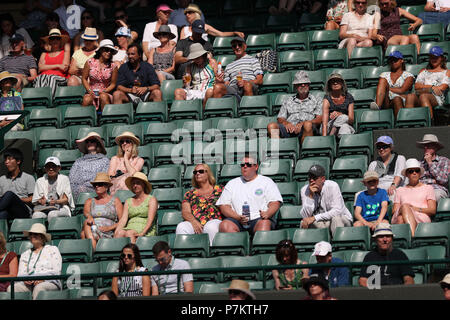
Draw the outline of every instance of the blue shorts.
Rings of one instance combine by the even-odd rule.
[[[303,127],[301,130],[299,134],[292,133],[288,133],[284,125],[280,123],[278,123],[280,133],[280,137],[282,138],[286,138],[297,137],[301,138],[303,134]],[[313,124],[313,133],[314,135],[318,135],[319,133],[318,128],[319,127]]]
[[[239,227],[239,230],[240,232],[249,231],[252,233],[254,233],[254,228],[256,224],[261,218],[256,219],[252,220],[249,221],[248,228],[245,228],[240,222],[235,219],[231,218],[227,218],[223,221],[228,220],[232,222],[237,226]],[[274,230],[276,226],[276,221],[272,218],[268,219],[271,221],[271,230]]]

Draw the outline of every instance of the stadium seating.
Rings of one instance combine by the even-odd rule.
[[[301,50],[303,51],[308,49],[308,36],[306,32],[284,32],[280,34],[280,35],[277,42],[277,49],[280,53],[282,51],[293,50]]]
[[[113,239],[103,238],[99,239],[97,243],[96,248],[94,255],[94,261],[114,260],[118,260],[124,246],[130,243],[130,238],[126,237],[121,238],[111,238]]]
[[[201,257],[205,258],[209,256],[209,236],[205,233],[200,234],[177,234],[175,237],[175,241],[172,250],[175,256],[182,257]]]
[[[249,255],[250,242],[249,233],[245,231],[246,232],[230,233],[224,233],[220,232],[215,235],[212,245],[210,247],[210,256],[234,255],[238,255],[245,256]]]

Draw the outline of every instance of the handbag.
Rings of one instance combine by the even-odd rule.
[[[277,64],[278,60],[276,51],[267,49],[269,50],[264,50],[256,54],[255,57],[259,60],[261,67],[264,72],[276,72],[277,70]]]

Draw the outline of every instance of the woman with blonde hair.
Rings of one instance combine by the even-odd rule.
[[[11,277],[16,277],[18,272],[18,261],[17,254],[11,251],[7,251],[6,246],[6,240],[4,234],[0,231],[0,278]],[[9,282],[0,282],[0,292],[6,292],[6,291],[10,284]]]
[[[208,233],[211,245],[217,232],[219,232],[219,226],[222,220],[222,216],[220,210],[215,204],[220,197],[223,190],[222,186],[216,185],[216,180],[210,168],[207,164],[197,164],[194,169],[191,183],[193,188],[185,193],[184,199],[182,203],[182,215],[185,221],[177,224],[176,234],[193,234]]]

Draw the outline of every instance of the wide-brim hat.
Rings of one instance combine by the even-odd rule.
[[[85,40],[89,40],[93,41],[98,40],[99,36],[98,36],[96,28],[88,27],[86,27],[84,32],[81,36],[81,38]]]
[[[169,39],[171,40],[177,37],[176,36],[176,35],[172,33],[172,32],[169,26],[165,25],[161,25],[158,31],[153,33],[153,35],[156,39],[157,38],[161,35],[168,35]]]
[[[408,169],[415,168],[419,168],[420,170],[420,176],[422,177],[424,173],[424,168],[421,167],[421,164],[417,159],[411,158],[407,160],[405,164],[405,168],[402,170],[401,174],[406,177],[406,173]]]
[[[420,148],[425,148],[423,147],[427,144],[433,143],[438,145],[439,146],[438,150],[440,150],[444,148],[444,146],[438,139],[436,135],[432,134],[425,134],[423,137],[422,141],[416,141],[416,146]]]
[[[13,80],[13,87],[18,81],[17,77],[16,77],[7,71],[4,71],[0,73],[0,83],[4,80],[9,79]]]
[[[140,172],[135,172],[132,176],[128,177],[125,181],[125,183],[127,187],[130,191],[132,191],[132,187],[131,183],[133,179],[138,179],[145,183],[146,189],[145,191],[148,195],[152,190],[152,186],[150,182],[148,181],[147,177],[144,173]]]
[[[120,140],[124,138],[128,138],[130,139],[138,146],[140,145],[140,141],[138,137],[135,136],[132,132],[126,131],[125,131],[115,138],[115,140],[116,144],[120,146]]]
[[[450,285],[450,273],[446,274],[444,278],[439,282],[441,286],[444,285]]]
[[[51,240],[51,235],[47,233],[46,232],[46,228],[43,224],[39,223],[34,223],[36,224],[33,224],[30,230],[24,231],[23,230],[23,234],[27,237],[28,237],[30,233],[34,233],[43,234],[45,237],[47,242],[50,242]]]
[[[202,44],[198,43],[195,43],[190,46],[190,52],[188,56],[187,57],[188,60],[192,60],[204,55],[208,53],[203,47]]]
[[[105,39],[101,41],[98,48],[97,48],[96,52],[100,51],[103,48],[108,48],[112,50],[113,50],[112,55],[118,54],[116,53],[118,52],[117,48],[114,47],[114,43],[109,39]]]
[[[94,180],[94,181],[89,182],[93,185],[97,183],[107,183],[110,187],[112,184],[112,183],[109,176],[106,172],[98,172]]]
[[[256,298],[254,294],[250,291],[250,287],[247,281],[242,280],[234,279],[236,280],[232,280],[229,287],[227,288],[222,289],[227,291],[232,290],[237,290],[245,293],[253,299],[251,300],[256,300]]]
[[[329,290],[329,284],[328,282],[322,274],[311,274],[309,278],[305,279],[302,281],[302,285],[303,289],[307,291],[309,294],[309,289],[311,285],[316,284],[320,285],[321,286],[326,290]]]
[[[49,35],[41,38],[47,45],[49,42],[49,38],[52,37],[60,37],[63,44],[70,42],[70,38],[68,35],[62,34],[60,30],[56,28],[49,30]]]
[[[86,144],[86,140],[87,140],[90,138],[97,140],[98,144],[99,145],[101,149],[101,153],[106,154],[106,151],[103,140],[99,134],[95,132],[89,132],[88,135],[81,139],[77,140],[76,141],[77,146],[81,153],[82,152],[83,154],[87,154],[88,152]]]

